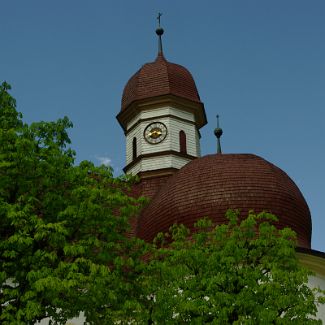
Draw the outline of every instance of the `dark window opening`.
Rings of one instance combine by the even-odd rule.
[[[186,135],[184,131],[182,129],[179,133],[179,138],[180,148],[180,152],[186,154],[187,154],[186,139]]]
[[[137,157],[137,141],[136,137],[133,138],[132,147],[132,155],[134,161]]]

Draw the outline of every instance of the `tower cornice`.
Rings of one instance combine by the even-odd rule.
[[[155,157],[168,156],[172,155],[178,157],[184,158],[189,160],[189,161],[197,158],[198,157],[194,156],[176,151],[174,150],[169,150],[165,151],[160,151],[146,154],[142,154],[140,155],[134,160],[122,169],[126,174],[131,168],[137,164],[142,160],[146,158],[151,158]]]
[[[171,94],[167,94],[163,95],[134,101],[125,109],[120,112],[116,117],[119,123],[123,129],[126,134],[127,130],[127,123],[140,113],[142,111],[169,106],[192,113],[195,117],[195,122],[198,129],[202,127],[207,124],[207,120],[203,102],[196,102]]]

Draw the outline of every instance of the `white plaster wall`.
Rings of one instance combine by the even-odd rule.
[[[196,146],[197,150],[196,148],[198,155],[196,156],[200,157],[201,156],[200,141],[200,135],[198,130],[196,128]]]
[[[166,106],[168,107],[154,108],[145,110],[140,112],[137,116],[130,120],[127,124],[127,130],[129,129],[137,122],[141,119],[153,118],[159,118],[159,116],[167,115],[171,114],[180,118],[195,122],[195,118],[193,114],[189,112],[181,110],[170,106]]]
[[[138,163],[133,166],[127,171],[127,174],[136,175],[142,170],[141,161],[138,162]]]
[[[146,119],[150,118],[152,119],[143,121],[136,125],[131,131],[127,133],[126,140],[126,163],[127,165],[133,161],[133,138],[137,137],[137,155],[139,155],[172,150],[179,152],[180,149],[179,144],[179,133],[182,129],[186,134],[187,146],[187,154],[195,156],[200,156],[200,151],[199,134],[194,123],[194,115],[188,112],[182,111],[178,109],[170,107],[166,107],[162,108],[157,108],[140,112],[137,117],[130,121],[127,126],[128,129],[141,119]],[[161,122],[165,124],[167,128],[167,136],[160,144],[151,144],[146,141],[143,136],[145,128],[152,122]],[[183,121],[173,117],[174,116],[180,117],[187,120]],[[169,114],[173,115],[169,117],[159,117]],[[141,172],[145,169],[141,168]],[[160,168],[165,168],[160,165]]]
[[[133,138],[136,137],[137,139],[137,155],[141,155],[140,154],[142,150],[142,143],[141,138],[143,138],[143,130],[141,133],[142,128],[138,126],[129,132],[126,138],[126,164],[128,164],[132,161],[133,157]]]
[[[126,141],[126,148],[127,146],[126,155],[126,163],[128,164],[132,162],[133,156],[132,152],[133,148],[132,142],[134,137],[138,138],[137,139],[137,156],[141,155],[151,153],[159,152],[169,150],[171,150],[171,138],[170,133],[169,122],[170,118],[163,118],[159,119],[154,119],[150,121],[144,121],[138,124],[131,132],[127,134]],[[151,144],[146,141],[143,135],[146,127],[151,123],[157,121],[161,122],[165,124],[167,128],[167,135],[165,139],[161,143],[155,144]]]
[[[190,124],[176,119],[171,118],[169,122],[169,126],[171,138],[171,149],[179,152],[180,150],[179,137],[179,133],[182,129],[184,131],[186,135],[187,153],[190,155],[198,157],[199,155],[199,150],[198,146],[199,142],[197,138],[198,136],[196,128],[194,124]]]
[[[314,275],[316,276],[310,276],[308,285],[309,283],[310,288],[315,288],[319,287],[320,289],[325,290],[325,278],[318,274]],[[325,305],[319,305],[318,308],[317,318],[322,320],[325,325]]]
[[[185,158],[172,155],[167,155],[165,156],[159,156],[155,157],[145,158],[140,161],[129,170],[128,173],[134,175],[138,174],[139,172],[157,170],[157,169],[166,168],[175,168],[179,169],[181,168],[191,160]]]
[[[66,324],[67,325],[84,325],[86,320],[82,311],[79,316],[80,317],[77,317],[67,321]],[[38,322],[34,325],[48,325],[50,321],[50,318],[48,317]]]

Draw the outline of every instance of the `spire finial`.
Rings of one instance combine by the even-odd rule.
[[[216,115],[217,119],[217,127],[214,131],[214,133],[217,138],[217,154],[221,154],[222,153],[221,148],[221,146],[220,139],[223,133],[223,131],[219,126],[219,115]]]
[[[160,27],[160,20],[162,15],[163,14],[159,12],[157,17],[158,23],[158,27]]]
[[[163,35],[164,31],[160,24],[161,20],[162,13],[159,12],[157,17],[158,23],[158,28],[156,29],[156,33],[158,36],[158,55],[162,55],[163,53],[162,43],[162,39],[161,36]]]

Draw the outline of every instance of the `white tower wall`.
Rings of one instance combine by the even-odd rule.
[[[126,165],[132,164],[133,159],[133,139],[136,138],[137,148],[137,157],[145,155],[140,159],[133,165],[129,167],[127,172],[135,175],[140,172],[150,171],[158,169],[169,168],[175,168],[179,169],[191,160],[189,157],[180,157],[172,153],[171,151],[178,153],[180,152],[179,132],[184,131],[186,135],[186,139],[187,155],[199,158],[200,154],[199,133],[195,124],[195,118],[193,113],[185,111],[170,106],[158,108],[150,109],[139,112],[136,117],[132,119],[127,123],[126,140]],[[154,122],[159,122],[165,125],[167,129],[167,136],[162,142],[155,144],[149,143],[144,137],[144,132],[147,126]],[[164,155],[158,155],[163,152],[169,152]],[[148,157],[144,156],[152,154],[158,154]]]

